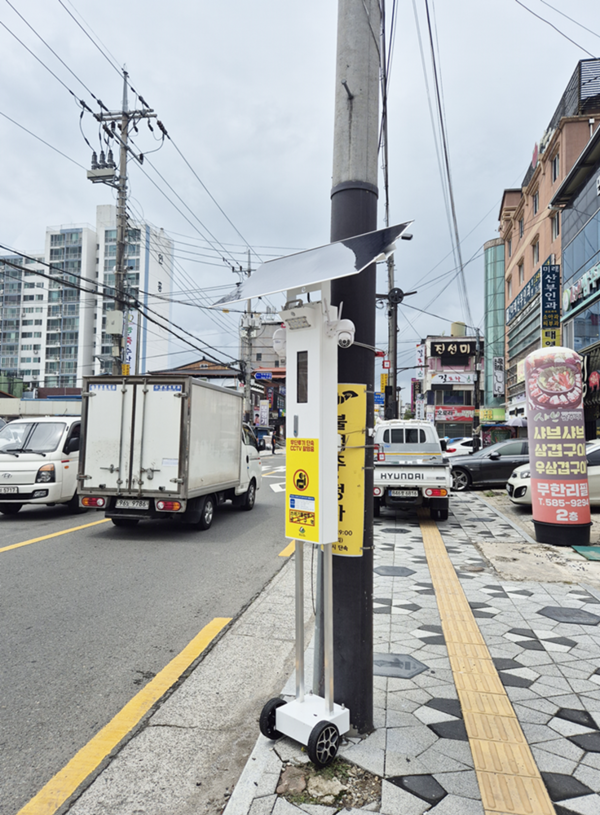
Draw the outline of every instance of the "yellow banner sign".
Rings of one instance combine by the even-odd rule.
[[[388,383],[388,376],[390,376],[386,373],[381,373],[380,376],[380,390],[385,393],[385,389]]]
[[[346,384],[338,384],[338,432],[341,438],[341,449],[338,455],[338,542],[333,544],[332,554],[356,557],[362,556],[362,546],[364,531],[364,480],[366,429],[366,385]]]
[[[287,537],[319,544],[319,446],[318,439],[306,439],[288,438],[286,442],[286,516],[285,533]]]
[[[553,328],[551,329],[543,329],[541,343],[542,347],[548,347],[561,346],[561,328]]]

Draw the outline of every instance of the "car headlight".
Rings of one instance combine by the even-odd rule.
[[[513,472],[511,477],[524,479],[528,479],[532,476],[530,470],[526,470],[519,472],[515,471]]]
[[[44,483],[55,482],[55,468],[53,463],[49,463],[42,466],[38,471],[35,481],[37,483]]]

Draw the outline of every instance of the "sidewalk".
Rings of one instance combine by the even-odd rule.
[[[365,739],[347,739],[338,756],[372,775],[381,792],[365,804],[353,808],[343,787],[356,787],[356,776],[347,770],[322,772],[324,782],[315,786],[304,751],[286,737],[274,743],[260,736],[224,815],[330,815],[336,812],[380,812],[389,815],[481,815],[488,812],[522,815],[599,815],[600,806],[600,592],[590,586],[544,581],[544,571],[530,571],[527,580],[505,582],[479,553],[488,549],[540,549],[475,493],[453,496],[450,522],[438,525],[452,567],[444,573],[442,551],[432,549],[431,532],[416,521],[384,516],[376,523],[375,611],[375,732]],[[589,563],[573,553],[576,568],[584,564],[595,585],[600,585],[600,563]],[[541,565],[550,569],[549,581],[563,580],[565,575],[552,573],[553,562],[540,555]],[[452,574],[456,575],[464,592],[452,592]],[[465,609],[455,611],[461,595],[466,597]],[[293,695],[293,677],[283,691]],[[459,621],[453,637],[452,623]]]
[[[192,673],[161,706],[72,806],[74,815],[220,815],[226,802],[225,815],[333,815],[337,813],[379,812],[385,815],[484,815],[570,815],[600,814],[600,588],[600,564],[560,554],[560,569],[545,550],[477,493],[452,495],[450,521],[438,524],[411,516],[382,515],[375,528],[374,652],[374,732],[365,739],[346,739],[332,768],[315,773],[301,747],[285,738],[273,743],[258,734],[258,716],[265,701],[282,690],[289,699],[294,692],[294,566],[293,557]],[[305,557],[305,620],[308,640],[311,626],[311,557]],[[499,567],[516,571],[523,558],[529,565],[520,577],[507,577],[492,567],[488,553]],[[307,688],[312,677],[310,652],[305,671]]]

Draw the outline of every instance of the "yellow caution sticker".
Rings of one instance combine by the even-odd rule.
[[[364,482],[366,427],[366,409],[367,405],[366,384],[338,384],[338,433],[341,439],[341,448],[338,454],[338,539],[332,549],[333,554],[354,557],[359,557],[363,555],[362,547],[364,531]]]
[[[286,442],[286,526],[285,533],[287,537],[319,544],[319,446],[318,439],[308,439],[288,438]]]

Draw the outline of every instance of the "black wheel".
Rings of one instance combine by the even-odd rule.
[[[279,739],[282,735],[276,728],[276,709],[285,704],[283,699],[277,697],[269,700],[264,706],[261,712],[259,722],[260,732],[267,738],[274,740]]]
[[[318,767],[324,767],[331,763],[335,758],[338,751],[340,738],[338,729],[335,724],[327,721],[321,721],[311,731],[308,742],[307,749],[310,760]]]
[[[79,506],[79,497],[77,491],[76,491],[71,499],[66,503],[67,511],[71,514],[79,514],[87,511],[87,508]]]
[[[138,519],[124,518],[112,518],[111,520],[114,525],[118,527],[131,527],[135,526],[139,522]]]
[[[376,518],[380,517],[380,513],[381,503],[379,498],[374,498],[373,516]]]
[[[255,505],[256,497],[256,484],[253,478],[249,485],[248,489],[244,495],[241,505],[241,509],[245,511],[251,511]]]
[[[466,470],[459,468],[452,468],[452,489],[456,491],[464,491],[471,485],[471,479],[469,474]]]
[[[8,515],[13,515],[18,513],[22,509],[23,504],[18,503],[14,503],[8,504],[0,505],[0,513]]]
[[[203,498],[201,502],[200,517],[198,525],[201,530],[208,530],[212,524],[215,510],[215,500],[213,496],[209,495]]]

